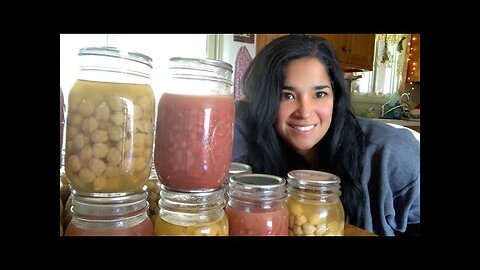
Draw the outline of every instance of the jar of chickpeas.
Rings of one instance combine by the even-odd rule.
[[[287,185],[287,198],[286,202],[289,214],[289,235],[294,236],[343,236],[344,232],[344,220],[345,218],[344,209],[339,197],[341,195],[340,186],[340,179],[338,176],[325,172],[309,170],[296,170],[288,172]]]
[[[72,205],[71,210],[72,218],[70,223],[65,231],[65,236],[153,236],[153,225],[147,214],[148,207],[146,187],[143,192],[117,197],[91,197],[78,195],[74,190],[71,195],[72,199]]]
[[[155,235],[160,236],[228,236],[229,229],[228,226],[228,220],[224,210],[225,201],[223,188],[208,192],[199,192],[191,193],[168,190],[164,185],[161,185],[160,199],[159,201],[160,209],[159,214],[154,222],[155,228]]]
[[[80,49],[79,54],[80,67],[77,79],[69,93],[66,129],[66,145],[65,168],[68,179],[72,187],[79,195],[96,197],[113,196],[121,196],[140,192],[145,184],[150,174],[152,160],[155,101],[153,91],[150,85],[152,64],[151,58],[141,53],[121,51],[112,47],[90,47]]]

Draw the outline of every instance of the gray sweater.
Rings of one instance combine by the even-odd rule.
[[[366,136],[366,148],[363,171],[361,178],[361,182],[366,193],[365,214],[363,218],[364,229],[382,236],[394,236],[394,231],[405,232],[407,224],[420,224],[420,143],[408,128],[396,128],[382,122],[363,118],[359,118],[360,125]],[[237,106],[234,135],[232,162],[248,163],[248,157],[249,153],[246,139],[249,135],[244,106]],[[253,171],[258,174],[265,172]]]

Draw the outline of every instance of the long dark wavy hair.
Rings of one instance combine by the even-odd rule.
[[[342,201],[348,222],[361,227],[365,198],[364,191],[360,183],[365,145],[363,133],[354,114],[350,101],[350,91],[346,87],[342,68],[337,61],[336,55],[330,44],[323,38],[315,36],[299,35],[287,35],[274,40],[263,48],[256,56],[246,72],[243,82],[243,88],[249,104],[247,112],[251,129],[251,136],[248,143],[250,156],[248,161],[254,172],[270,174],[286,177],[289,171],[297,169],[313,169],[333,173],[341,178]],[[318,163],[313,168],[285,142],[281,139],[275,130],[274,125],[281,99],[281,91],[284,82],[287,64],[292,60],[304,57],[315,57],[325,65],[332,85],[334,96],[334,106],[331,126],[324,137],[316,146],[319,154]]]

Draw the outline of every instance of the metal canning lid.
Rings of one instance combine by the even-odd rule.
[[[106,216],[110,215],[115,216],[135,212],[142,211],[148,208],[146,186],[144,186],[144,192],[116,197],[93,197],[77,195],[75,191],[72,192],[72,212],[82,215],[97,216]]]
[[[192,58],[173,57],[168,61],[170,61],[169,72],[171,73],[170,77],[177,79],[198,80],[207,81],[220,82],[229,86],[229,87],[233,85],[231,79],[233,71],[232,66],[228,63],[222,61],[210,59]]]
[[[287,182],[296,185],[320,186],[331,184],[340,183],[340,179],[338,176],[326,172],[310,170],[296,170],[288,172]]]
[[[229,174],[232,175],[243,173],[251,173],[252,171],[252,170],[251,166],[247,165],[247,164],[232,162],[229,170]]]
[[[283,199],[286,195],[286,179],[276,176],[264,174],[239,174],[237,175],[232,175],[229,181],[228,196],[239,199],[245,199],[258,201],[265,201]]]
[[[233,68],[231,64],[222,61],[210,59],[192,58],[173,57],[169,59],[171,62],[183,64],[181,63],[188,63],[204,65],[217,67],[225,69],[231,72],[233,72]]]
[[[84,55],[93,55],[106,56],[126,59],[138,62],[147,65],[152,69],[152,59],[148,56],[144,54],[136,52],[132,52],[122,51],[114,47],[108,47],[88,47],[80,49],[78,54],[79,56]]]

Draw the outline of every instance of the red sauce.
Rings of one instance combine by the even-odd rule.
[[[152,221],[147,217],[144,221],[134,226],[126,228],[96,229],[98,230],[90,229],[82,229],[77,227],[72,223],[69,224],[65,232],[64,236],[153,236],[153,228]]]
[[[204,190],[211,190],[219,188],[224,182],[228,174],[231,161],[233,133],[234,109],[233,97],[229,96],[211,95],[199,96],[164,93],[159,102],[155,138],[154,161],[156,170],[162,184],[171,189],[183,191]]]
[[[229,223],[229,236],[288,236],[288,212],[285,206],[278,207],[267,211],[247,212],[237,208],[228,206],[227,204],[226,211]]]

